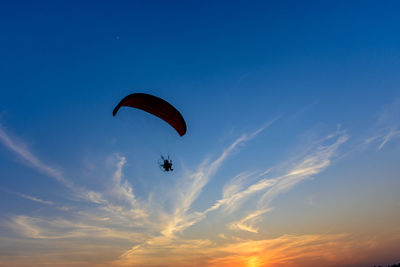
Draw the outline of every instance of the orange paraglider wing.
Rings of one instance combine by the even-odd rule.
[[[158,117],[166,122],[176,130],[180,136],[183,136],[186,132],[187,129],[185,120],[179,111],[174,107],[166,101],[162,99],[155,96],[143,93],[135,93],[127,96],[120,101],[113,111],[113,116],[115,116],[120,108],[121,107],[130,107],[140,109],[154,115]]]

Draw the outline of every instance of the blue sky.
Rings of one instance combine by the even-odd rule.
[[[313,266],[326,260],[326,265],[339,266],[335,256],[359,253],[367,256],[355,259],[345,258],[347,266],[396,263],[394,250],[400,239],[396,222],[399,218],[400,89],[400,66],[399,3],[395,1],[278,2],[262,1],[172,1],[90,2],[80,3],[43,1],[37,2],[3,1],[0,6],[0,204],[1,264],[23,264],[26,256],[34,258],[37,264],[52,262],[63,264],[137,264],[141,266],[170,262],[174,266],[185,266],[185,261],[194,258],[205,266]],[[166,123],[139,110],[122,109],[116,117],[112,117],[112,109],[124,96],[136,92],[145,92],[164,98],[181,111],[187,123],[188,132],[182,139]],[[306,260],[315,256],[291,250],[299,239],[310,245],[310,236],[327,247],[304,247],[306,251],[327,251],[331,258],[322,256],[315,262]],[[160,171],[156,163],[161,154],[171,154],[176,171],[167,174]],[[268,260],[260,255],[275,242],[287,243],[287,254],[278,251]],[[244,246],[258,246],[261,253],[248,257],[240,254]],[[171,248],[192,247],[193,255],[185,251],[167,252]],[[195,248],[209,252],[210,258],[202,257]],[[304,259],[290,260],[295,255],[304,254]],[[356,249],[343,252],[350,244]],[[329,247],[332,242],[339,242],[334,249]],[[108,246],[113,247],[108,254],[103,251]],[[51,249],[56,245],[61,251]]]

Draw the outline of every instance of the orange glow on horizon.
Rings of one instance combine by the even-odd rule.
[[[380,242],[366,238],[362,238],[347,234],[333,234],[329,235],[285,235],[274,239],[260,240],[255,241],[249,240],[237,240],[230,244],[222,245],[218,246],[214,243],[197,240],[188,240],[183,243],[176,243],[176,241],[171,241],[168,250],[165,250],[165,242],[158,247],[155,241],[146,247],[134,248],[116,263],[115,261],[115,266],[175,266],[179,267],[184,266],[240,267],[261,267],[294,266],[337,266],[344,262],[354,264],[365,262],[365,255],[369,255],[369,257],[376,257],[376,253],[372,253],[376,247]],[[379,244],[384,248],[384,244]]]

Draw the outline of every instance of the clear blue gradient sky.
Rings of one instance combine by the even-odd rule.
[[[396,1],[122,1],[84,1],[0,1],[0,266],[41,266],[45,264],[65,266],[188,266],[194,262],[200,266],[367,266],[399,262],[400,230],[400,163],[400,2]],[[123,108],[115,118],[111,112],[121,98],[133,92],[145,92],[164,98],[181,111],[188,125],[187,134],[181,138],[166,123],[141,111]],[[174,173],[162,173],[156,164],[161,154],[169,154],[174,162]]]

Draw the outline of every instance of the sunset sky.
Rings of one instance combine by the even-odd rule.
[[[396,264],[400,259],[400,1],[10,1],[0,2],[0,266],[165,266],[262,267],[342,266],[351,267]],[[137,92],[149,93],[165,99],[181,112],[187,123],[187,134],[181,138],[165,121],[139,110],[122,107],[115,118],[111,112],[124,96]],[[157,166],[161,155],[169,155],[174,163],[174,172],[165,173]]]

